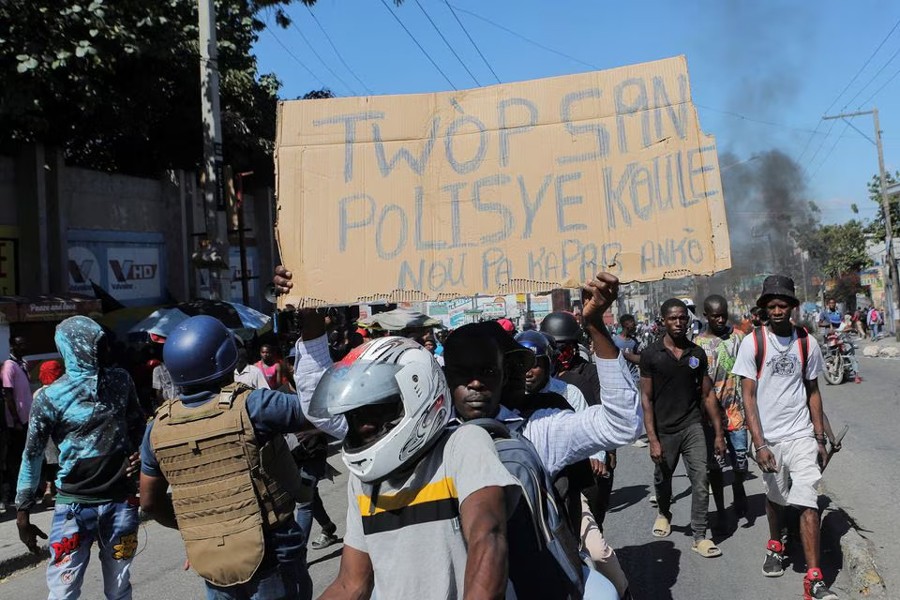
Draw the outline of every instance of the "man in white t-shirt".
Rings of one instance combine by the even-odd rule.
[[[799,304],[792,279],[775,274],[766,278],[757,306],[767,311],[769,322],[742,341],[732,373],[742,377],[742,388],[747,425],[755,448],[757,462],[762,470],[767,496],[767,512],[770,534],[763,570],[765,577],[783,576],[784,547],[780,541],[785,507],[790,504],[801,510],[800,531],[807,567],[804,583],[804,599],[833,600],[838,599],[824,583],[819,561],[819,519],[816,487],[828,458],[823,404],[817,381],[823,367],[822,353],[814,338],[790,322],[791,313]]]
[[[247,386],[253,389],[270,389],[269,385],[262,370],[254,365],[249,363],[246,349],[240,347],[238,353],[239,353],[238,362],[235,368],[234,377],[234,381]]]

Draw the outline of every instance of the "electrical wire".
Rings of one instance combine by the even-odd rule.
[[[445,3],[459,25],[479,55],[493,75],[498,83],[503,83],[472,37],[456,13],[453,7],[445,0]]]
[[[835,99],[830,106],[826,109],[825,114],[827,114],[836,103],[839,98],[846,92],[877,54],[887,41],[900,26],[900,18],[891,29],[868,58],[841,92]],[[850,101],[846,104],[849,105]]]
[[[293,19],[291,21],[292,27],[298,32],[304,42],[310,49],[314,55],[322,64],[329,73],[333,76],[348,90],[354,95],[358,95],[357,91],[347,84],[345,80],[338,75],[324,60]]]
[[[806,133],[824,135],[815,131],[812,129],[797,127],[775,122],[758,119],[731,111],[719,109],[695,103],[695,106],[737,118],[742,120],[754,122],[779,128],[786,129]]]
[[[900,47],[894,53],[882,66],[868,82],[861,88],[857,92],[844,106],[844,109],[852,103],[868,86],[872,84],[875,80],[890,64],[900,53]]]
[[[810,176],[810,180],[814,180],[816,176],[821,169],[827,162],[833,152],[843,136],[849,128],[850,122],[845,120],[845,126],[841,133],[837,138],[816,169]]]
[[[812,156],[807,163],[807,167],[811,167],[815,161],[817,157],[823,148],[827,140],[834,128],[837,123],[837,119],[831,121],[829,127],[824,136],[821,140],[815,151]],[[806,168],[806,170],[808,174],[810,169]]]
[[[477,78],[463,61],[459,55],[448,41],[439,28],[418,0],[414,1],[451,52],[456,58],[476,84],[476,85],[481,86],[481,85]]]
[[[280,39],[275,34],[266,24],[265,28],[274,39],[286,52],[296,62],[314,79],[322,86],[324,87],[325,83],[314,74]]]
[[[865,106],[896,78],[900,75],[900,70],[898,70],[887,80],[868,98],[859,106]]]
[[[454,90],[458,89],[452,82],[443,70],[438,65],[419,42],[391,8],[387,4],[385,0],[381,0],[382,4],[413,41],[420,50]]]
[[[838,101],[849,89],[877,54],[887,41],[900,26],[900,18],[891,29],[874,50],[867,59],[837,96],[832,101],[823,114],[827,115],[829,111],[833,108]],[[812,142],[814,136],[810,135],[803,149],[798,157],[797,161],[801,162]],[[823,140],[816,152],[817,155],[825,141]],[[818,132],[821,121],[816,126],[815,131]],[[829,131],[833,128],[833,124]]]
[[[598,66],[581,60],[575,57],[549,47],[540,43],[478,14],[468,10],[455,6],[449,5],[448,1],[448,5],[457,10],[476,18],[542,49],[557,55],[568,59],[595,70],[600,70]]]
[[[349,65],[343,57],[336,46],[333,41],[312,10],[308,5],[307,9],[315,22],[321,31],[336,55],[343,65],[369,94],[373,93],[371,89],[366,85]]]

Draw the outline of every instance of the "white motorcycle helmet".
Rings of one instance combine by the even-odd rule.
[[[373,483],[384,479],[405,465],[415,460],[431,447],[445,429],[450,417],[451,396],[442,370],[431,353],[412,340],[400,337],[386,337],[371,341],[355,349],[325,372],[312,397],[309,412],[312,417],[327,418],[346,415],[350,429],[342,447],[342,458],[348,469],[364,483]],[[374,439],[365,443],[355,435],[353,424],[353,410],[373,405],[383,405],[390,416]]]

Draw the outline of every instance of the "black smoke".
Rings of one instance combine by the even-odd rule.
[[[732,268],[698,284],[698,295],[714,292],[747,299],[748,304],[758,294],[760,281],[764,276],[777,273],[791,276],[799,284],[802,280],[803,265],[795,239],[795,233],[814,225],[818,218],[818,209],[811,200],[803,170],[795,160],[780,150],[773,149],[742,159],[731,153],[723,153],[719,158],[731,248]]]

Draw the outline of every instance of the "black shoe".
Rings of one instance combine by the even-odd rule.
[[[811,584],[808,598],[818,600],[838,600],[838,596],[829,589],[823,581],[819,580]]]
[[[823,581],[820,569],[810,569],[804,579],[804,600],[838,600],[838,596],[832,592]]]
[[[762,569],[763,575],[767,577],[778,577],[784,575],[783,560],[783,544],[777,540],[769,540],[767,547],[766,557]]]

